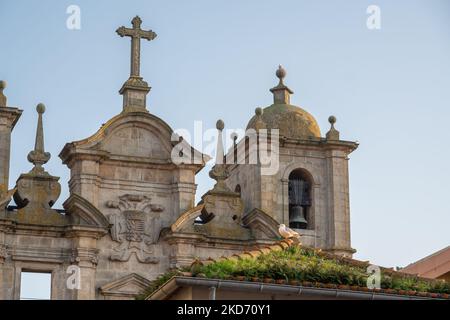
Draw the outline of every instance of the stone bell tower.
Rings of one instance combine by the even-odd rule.
[[[0,205],[5,206],[2,202],[8,192],[9,179],[11,136],[12,130],[22,114],[22,110],[10,107],[7,106],[7,98],[3,92],[6,86],[6,81],[0,81]]]
[[[358,147],[357,143],[340,139],[339,133],[335,128],[336,118],[332,116],[328,119],[332,127],[323,138],[317,122],[309,112],[290,103],[293,91],[283,83],[287,72],[280,66],[276,72],[279,82],[271,91],[274,99],[273,104],[265,108],[257,108],[254,116],[249,122],[247,128],[247,137],[235,145],[235,149],[246,151],[244,164],[238,162],[230,167],[230,176],[226,181],[231,190],[239,190],[245,204],[245,214],[257,208],[265,212],[279,223],[283,223],[297,230],[302,236],[302,242],[306,245],[323,249],[334,253],[351,256],[355,250],[351,248],[348,167],[348,155]],[[270,165],[276,169],[268,172],[265,167],[259,160],[262,156],[261,147],[266,143],[261,138],[263,133],[267,135],[273,160]],[[254,145],[258,146],[258,163],[251,163],[251,150]],[[248,137],[253,130],[258,138],[257,143],[250,143]]]

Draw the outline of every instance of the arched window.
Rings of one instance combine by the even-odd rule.
[[[307,229],[310,221],[310,210],[312,202],[311,199],[311,179],[307,176],[303,170],[297,169],[292,172],[289,176],[289,225],[291,228],[302,229]]]
[[[241,187],[238,183],[238,186],[237,184],[234,191],[237,193],[239,193],[240,196],[241,194]]]

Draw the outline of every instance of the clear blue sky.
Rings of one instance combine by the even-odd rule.
[[[218,118],[222,118],[228,128],[244,128],[257,107],[270,105],[272,98],[268,89],[276,84],[274,72],[279,63],[287,69],[286,83],[295,91],[292,102],[305,108],[316,117],[324,134],[328,128],[327,117],[332,114],[337,116],[341,139],[360,141],[360,148],[351,155],[350,166],[352,244],[358,251],[355,257],[386,266],[403,266],[450,244],[450,185],[449,152],[450,90],[450,2],[445,0],[401,1],[362,0],[320,1],[196,1],[75,1],[24,1],[0,0],[0,78],[8,81],[7,94],[10,106],[20,106],[24,113],[13,134],[11,186],[21,173],[31,168],[25,157],[33,147],[36,123],[35,105],[39,102],[46,103],[45,126],[46,149],[53,155],[46,167],[49,172],[61,177],[63,192],[58,207],[67,196],[69,172],[57,156],[65,143],[90,136],[104,122],[121,111],[121,97],[117,92],[129,74],[129,40],[118,37],[114,31],[121,25],[129,26],[132,16],[140,14],[144,28],[152,28],[159,35],[156,40],[142,45],[142,74],[153,88],[148,99],[149,110],[166,121],[171,127],[192,129],[195,120],[202,120],[206,126],[213,126]],[[71,31],[66,28],[66,9],[71,3],[81,7],[81,31]],[[371,3],[381,7],[381,30],[371,31],[366,28],[366,9]],[[198,175],[199,195],[212,186],[206,170]]]

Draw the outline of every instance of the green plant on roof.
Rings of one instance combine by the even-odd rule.
[[[178,271],[189,271],[194,276],[202,276],[217,279],[229,279],[235,277],[243,277],[248,280],[257,278],[262,280],[267,278],[278,280],[319,283],[333,285],[342,285],[366,287],[368,275],[365,264],[354,265],[336,257],[332,258],[323,255],[313,249],[297,246],[291,246],[285,249],[262,254],[255,258],[227,259],[204,265],[195,262],[191,268],[185,268]],[[450,284],[443,281],[425,279],[386,270],[382,272],[381,288],[399,290],[450,294]],[[153,292],[160,285],[175,275],[177,271],[172,271],[169,276],[158,279],[148,292]]]

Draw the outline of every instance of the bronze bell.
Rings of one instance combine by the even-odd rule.
[[[305,229],[308,223],[305,217],[305,210],[307,209],[299,205],[294,205],[296,206],[292,206],[291,211],[290,218],[290,222],[289,224],[291,228],[300,229]]]

